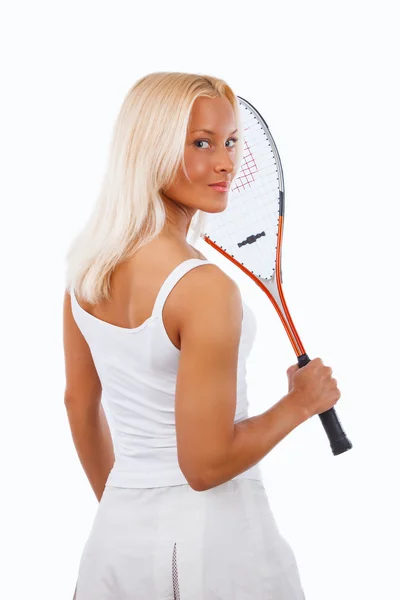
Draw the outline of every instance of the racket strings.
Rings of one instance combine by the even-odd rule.
[[[280,192],[278,171],[275,156],[268,139],[268,133],[255,116],[240,104],[245,141],[242,163],[231,188],[228,205],[223,213],[208,215],[205,235],[256,275],[268,280],[273,277],[276,265],[276,252],[279,221]]]

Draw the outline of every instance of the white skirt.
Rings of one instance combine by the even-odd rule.
[[[279,531],[271,510],[263,481],[241,478],[227,482],[204,492],[196,492],[188,484],[155,488],[125,488],[106,486],[80,561],[74,600],[305,600],[294,552]]]

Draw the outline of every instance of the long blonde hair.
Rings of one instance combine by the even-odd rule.
[[[138,79],[126,95],[115,123],[106,170],[99,195],[86,225],[74,239],[66,256],[67,264],[66,287],[73,286],[78,296],[92,304],[110,296],[110,280],[112,272],[118,263],[129,258],[140,248],[156,237],[162,231],[166,217],[166,210],[159,191],[170,186],[175,178],[180,164],[189,180],[184,161],[184,153],[188,124],[193,103],[200,96],[213,98],[225,95],[232,105],[236,117],[239,140],[236,144],[234,178],[242,161],[243,137],[237,98],[226,82],[212,76],[178,72],[155,72]],[[193,244],[204,231],[207,214],[199,210],[192,219],[188,233]]]

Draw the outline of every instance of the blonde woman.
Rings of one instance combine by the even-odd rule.
[[[79,600],[302,600],[304,596],[294,553],[280,533],[271,511],[258,463],[277,443],[312,415],[335,404],[334,392],[321,391],[330,376],[317,360],[303,369],[302,380],[296,377],[297,364],[288,370],[290,392],[262,415],[248,419],[245,366],[255,335],[255,318],[249,307],[244,304],[237,284],[193,245],[203,230],[206,214],[222,212],[227,206],[228,191],[220,191],[211,184],[231,184],[242,160],[243,138],[236,95],[225,82],[214,77],[175,72],[156,72],[139,79],[127,94],[115,124],[108,166],[97,204],[87,224],[74,241],[68,255],[67,286],[64,303],[64,341],[66,372],[65,404],[75,448],[99,504],[90,534],[83,550],[74,597]]]

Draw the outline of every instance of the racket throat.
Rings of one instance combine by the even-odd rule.
[[[276,279],[276,275],[275,273],[272,279],[267,279],[259,278],[261,282],[265,292],[268,296],[280,318],[295,352],[297,357],[305,354],[305,350],[291,318],[283,293],[282,287],[277,285]]]

